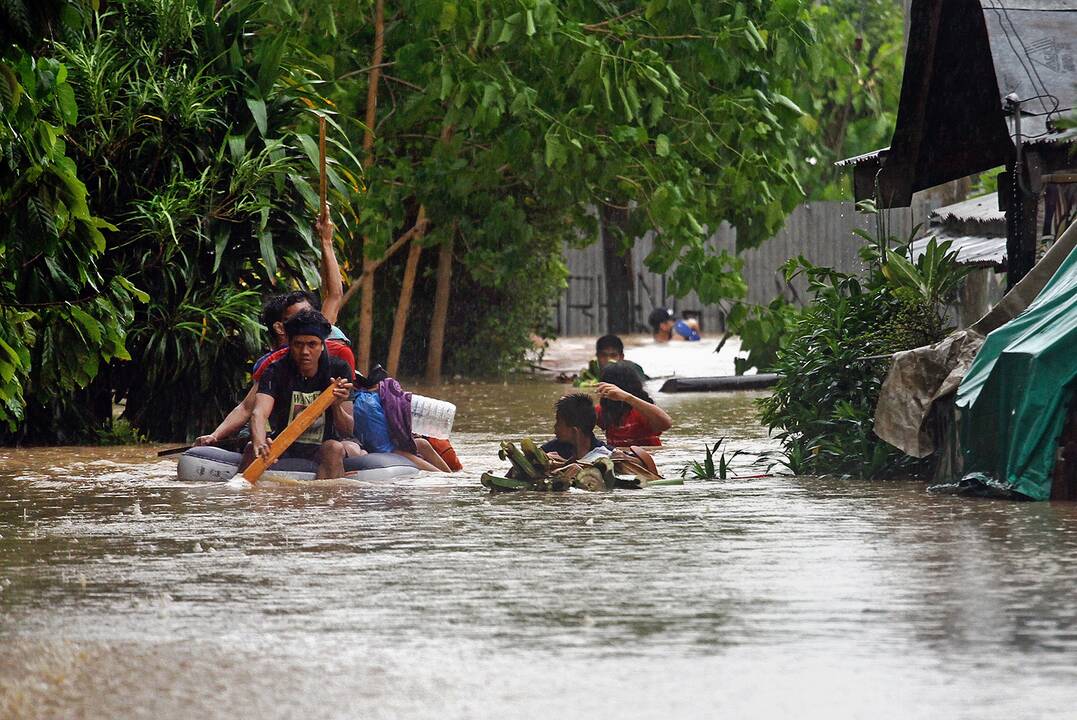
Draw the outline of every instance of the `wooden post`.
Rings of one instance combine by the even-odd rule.
[[[399,302],[395,314],[387,361],[387,372],[392,376],[397,376],[404,334],[413,294],[415,278],[422,250],[420,240],[425,232],[425,208],[420,205],[416,235],[411,241],[411,245],[406,263]]]
[[[373,152],[374,128],[376,124],[378,91],[384,51],[384,0],[376,0],[375,11],[375,39],[370,71],[366,107],[363,146],[365,153],[365,169],[373,166]],[[374,271],[376,266],[366,254],[369,237],[363,236],[363,268],[360,280],[361,286],[361,302],[359,324],[358,353],[356,359],[357,370],[364,374],[369,373],[373,322],[374,288]]]
[[[1017,175],[1023,169],[1016,169],[1010,165],[1004,179],[1000,178],[999,193],[1008,193],[1007,205],[1005,213],[1007,226],[1007,291],[1013,288],[1016,283],[1032,269],[1036,262],[1036,221],[1038,210],[1038,196],[1026,194],[1019,185]]]
[[[448,313],[452,272],[454,231],[440,246],[435,301],[430,331],[425,382],[431,385],[441,384],[441,378],[444,340]]]

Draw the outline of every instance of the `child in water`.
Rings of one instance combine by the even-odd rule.
[[[668,414],[656,405],[643,388],[642,382],[637,372],[629,366],[621,363],[611,363],[603,371],[600,384],[595,389],[601,401],[596,408],[598,425],[605,431],[608,444],[614,447],[642,446],[647,447],[661,446],[660,434],[672,426],[672,421]]]
[[[611,451],[607,446],[600,442],[594,434],[596,419],[595,409],[589,396],[580,392],[561,397],[555,405],[555,420],[554,427],[555,439],[543,445],[543,449],[555,465],[562,465],[571,462],[593,462],[599,458],[610,455]]]
[[[596,343],[596,352],[595,359],[590,362],[587,368],[582,371],[572,383],[577,387],[592,387],[598,384],[601,373],[610,363],[616,362],[623,363],[635,369],[643,380],[649,379],[640,365],[625,359],[623,341],[617,335],[608,334],[599,338]]]
[[[654,309],[649,317],[649,323],[652,327],[654,340],[660,343],[672,341],[697,341],[701,339],[698,322],[694,319],[684,320],[676,320],[673,309],[663,307]]]

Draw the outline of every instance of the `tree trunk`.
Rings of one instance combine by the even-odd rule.
[[[636,324],[635,311],[633,300],[634,270],[630,246],[624,246],[622,240],[628,227],[629,214],[627,210],[602,206],[600,212],[600,227],[603,255],[606,295],[606,333],[625,334],[634,332]]]
[[[392,376],[397,376],[405,328],[412,298],[414,287],[414,283],[422,250],[418,237],[412,240],[405,268],[400,297],[394,320],[387,361],[387,372]]]
[[[370,72],[366,105],[363,147],[365,154],[365,170],[373,166],[373,130],[376,124],[378,92],[384,49],[384,0],[377,0],[375,8],[375,40],[371,62],[372,68]],[[374,271],[376,266],[366,254],[369,237],[363,237],[363,270],[361,278],[361,304],[359,324],[358,353],[356,359],[357,370],[364,374],[369,373],[373,322],[374,288]]]
[[[434,308],[429,338],[428,353],[425,382],[432,385],[440,384],[441,377],[444,341],[449,305],[452,272],[454,231],[443,243],[440,248],[437,275],[437,282]]]

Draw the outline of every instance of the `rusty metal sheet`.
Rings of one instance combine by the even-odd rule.
[[[843,159],[833,163],[837,167],[848,167],[853,166],[879,158],[881,154],[886,153],[891,148],[887,147],[853,157]]]

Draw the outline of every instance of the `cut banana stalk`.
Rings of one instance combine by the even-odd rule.
[[[572,481],[573,486],[591,492],[601,492],[607,489],[605,480],[601,471],[596,467],[583,467],[575,476]]]
[[[545,474],[549,472],[550,468],[550,462],[545,452],[530,438],[526,438],[521,441],[520,446],[523,453],[533,464]]]
[[[523,478],[535,480],[542,478],[546,474],[537,469],[513,443],[507,441],[502,443],[502,447],[506,453],[510,461]]]

